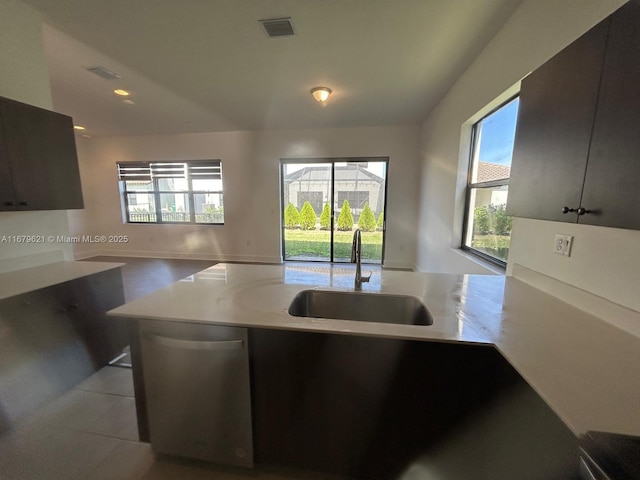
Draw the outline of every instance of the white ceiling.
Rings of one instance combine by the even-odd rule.
[[[96,0],[22,0],[42,12],[48,25],[43,33],[49,63],[54,109],[71,115],[93,135],[125,135],[267,129],[420,124],[515,9],[522,0]],[[268,38],[257,20],[290,16],[297,34],[292,37]],[[334,93],[324,107],[314,101],[308,90],[317,85],[329,86]],[[121,80],[109,81],[84,71],[84,67],[101,65],[123,76]],[[111,91],[116,87],[130,90],[136,105],[125,105]]]

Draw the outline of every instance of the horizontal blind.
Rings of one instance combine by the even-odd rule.
[[[150,164],[151,172],[151,176],[155,178],[186,178],[186,163],[182,162],[154,162]]]
[[[119,180],[130,181],[151,181],[151,173],[150,164],[147,162],[118,162],[117,164]]]
[[[189,175],[193,180],[204,179],[214,179],[218,180],[222,179],[222,169],[220,160],[198,160],[196,161],[188,161],[188,167]]]
[[[214,179],[218,180],[222,179],[222,168],[220,160],[195,160],[184,162],[117,162],[119,180],[150,180],[153,178],[184,178],[188,175],[193,179]]]

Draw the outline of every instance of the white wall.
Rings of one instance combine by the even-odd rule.
[[[464,189],[468,164],[470,123],[499,98],[508,98],[506,91],[517,92],[513,87],[521,79],[625,2],[621,0],[525,0],[433,111],[429,115],[422,126],[421,149],[422,172],[417,269],[423,271],[469,273],[482,271],[477,263],[460,254],[464,201]]]
[[[51,97],[48,72],[42,42],[41,16],[29,7],[15,0],[0,0],[0,96],[10,98],[51,110]],[[68,224],[66,211],[41,212],[0,212],[0,236],[37,235],[68,235]],[[9,243],[0,243],[0,273],[56,261],[71,257],[71,250],[67,245],[52,243],[23,244]]]
[[[128,235],[130,240],[124,244],[75,244],[74,249],[76,257],[85,257],[95,254],[157,256],[264,262],[277,262],[281,260],[279,162],[280,158],[311,158],[389,156],[389,180],[385,266],[411,269],[415,263],[419,164],[418,159],[419,127],[368,127],[304,130],[289,130],[83,139],[79,144],[80,166],[86,207],[85,211],[69,212],[73,235]],[[161,225],[123,225],[115,165],[116,161],[188,159],[218,158],[223,161],[225,226]]]
[[[525,0],[441,102],[430,114],[422,126],[421,151],[422,173],[419,234],[417,260],[419,271],[475,272],[478,266],[455,252],[460,243],[463,208],[463,194],[468,162],[468,142],[469,120],[475,118],[489,104],[502,95],[522,78],[623,4],[625,0]],[[626,306],[640,310],[640,297],[637,293],[640,277],[639,232],[520,219],[514,222],[508,272],[511,273],[514,264],[519,264]],[[574,252],[570,259],[551,254],[554,233],[567,233],[575,236]]]

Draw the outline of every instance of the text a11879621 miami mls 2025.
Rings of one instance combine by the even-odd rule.
[[[44,235],[30,234],[28,235],[4,235],[0,237],[0,243],[7,244],[23,244],[46,243],[65,243],[63,244],[74,243],[128,243],[129,239],[128,235],[78,235],[74,236],[62,235]]]

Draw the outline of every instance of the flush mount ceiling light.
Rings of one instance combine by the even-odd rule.
[[[128,96],[131,94],[127,91],[122,89],[116,89],[115,88],[114,93],[120,96]]]
[[[74,130],[81,131],[85,130],[85,127],[81,125],[75,125],[73,126]]]
[[[326,101],[332,92],[332,90],[327,87],[314,87],[310,92],[316,101],[322,103]]]

